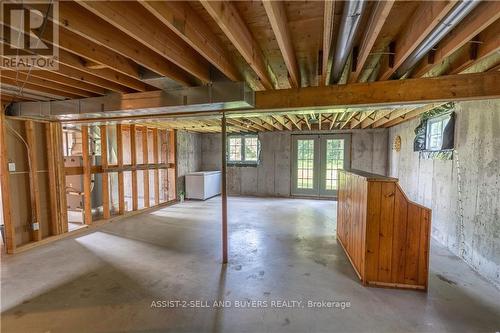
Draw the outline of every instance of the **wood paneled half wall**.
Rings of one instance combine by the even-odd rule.
[[[428,281],[431,216],[431,210],[425,207],[410,201],[399,186],[397,179],[363,172],[355,170],[342,170],[339,177],[337,237],[362,283],[366,285],[423,290],[427,290]]]

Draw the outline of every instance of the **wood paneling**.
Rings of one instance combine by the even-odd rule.
[[[357,172],[341,171],[339,178],[338,203],[337,210],[337,238],[344,249],[355,270],[363,284],[390,287],[426,290],[427,286],[429,255],[431,211],[427,208],[409,201],[397,183],[397,179]]]

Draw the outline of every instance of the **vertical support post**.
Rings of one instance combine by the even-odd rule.
[[[158,145],[158,129],[154,127],[153,132],[153,157],[155,165],[158,166],[159,162]],[[154,170],[154,187],[155,205],[159,205],[160,201],[159,182],[159,169],[156,167]]]
[[[119,168],[123,168],[123,129],[121,124],[116,124],[117,146],[117,163]],[[124,186],[124,178],[123,171],[118,171],[118,185],[119,207],[119,215],[123,215],[125,211]]]
[[[89,136],[88,129],[89,129],[87,125],[81,125],[82,138],[83,172],[84,201],[84,223],[88,225],[92,224],[92,218],[91,195],[91,162],[89,154]]]
[[[38,168],[35,143],[34,122],[28,119],[25,123],[26,136],[29,164],[29,177],[31,206],[32,218],[30,226],[31,228],[31,237],[33,241],[39,241],[42,239],[41,224],[41,215],[40,198],[38,176],[37,172]],[[35,222],[38,228],[35,231]]]
[[[55,155],[54,157],[56,170],[58,201],[57,199],[59,219],[59,223],[58,227],[61,233],[65,233],[68,232],[68,219],[67,204],[66,181],[65,167],[64,163],[63,140],[63,134],[62,127],[61,123],[51,123],[53,140],[54,144],[54,151]]]
[[[177,144],[176,139],[176,130],[170,130],[168,133],[168,141],[169,145],[168,150],[167,163],[169,163],[169,167],[167,172],[168,184],[168,201],[175,200],[177,199],[176,183],[177,177],[177,157],[176,148]]]
[[[144,206],[145,208],[150,207],[149,190],[149,165],[148,167],[149,162],[148,157],[149,159],[148,138],[148,129],[145,125],[142,129],[142,145],[143,159],[143,163],[147,166],[144,170],[143,173],[144,201]]]
[[[57,176],[55,154],[55,146],[54,137],[52,134],[52,123],[45,124],[46,141],[48,173],[49,179],[49,187],[51,190],[49,191],[50,207],[50,234],[55,235],[59,234],[63,231],[60,227],[60,216],[58,210],[57,195],[58,197],[57,184]]]
[[[228,235],[227,224],[228,220],[227,211],[227,200],[226,177],[226,143],[227,135],[226,118],[224,111],[222,115],[221,130],[221,142],[222,146],[221,148],[222,154],[221,158],[222,181],[221,195],[222,201],[222,260],[223,264],[227,264],[228,260]]]
[[[109,185],[109,181],[107,169],[108,167],[108,150],[107,129],[107,125],[100,125],[101,149],[101,165],[103,170],[102,175],[102,190],[103,212],[103,219],[110,219],[110,204]]]
[[[136,139],[136,125],[130,125],[130,141],[131,161],[132,169],[131,173],[132,177],[132,206],[133,211],[138,210],[138,200],[137,177],[137,172],[136,168],[137,164],[137,160]]]
[[[7,146],[6,121],[4,112],[2,107],[0,114],[0,170],[2,199],[3,217],[5,238],[6,252],[10,254],[14,253],[16,247],[14,229],[12,222],[10,199],[10,177],[8,169],[8,157]]]

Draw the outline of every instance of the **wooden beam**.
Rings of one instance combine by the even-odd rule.
[[[450,32],[438,45],[436,49],[433,53],[433,60],[431,63],[426,59],[420,62],[416,69],[413,72],[412,77],[421,77],[431,70],[436,65],[441,64],[442,61],[457,51],[468,42],[470,41],[488,27],[494,24],[500,24],[497,20],[500,19],[500,1],[483,1],[468,15],[461,21],[459,25]]]
[[[396,0],[377,1],[368,24],[365,30],[357,58],[357,63],[356,70],[351,73],[350,72],[349,81],[351,83],[357,82],[375,43],[387,19],[395,1]]]
[[[140,81],[141,77],[139,66],[130,59],[110,49],[62,27],[60,27],[59,32],[60,62],[68,66],[75,67],[75,69],[81,69],[81,65],[84,61],[75,62],[73,55],[77,56],[81,59],[86,59],[95,63],[98,63],[112,70],[101,70],[97,71],[87,67],[86,69],[89,74],[93,74],[101,77],[104,79],[110,80],[138,91],[147,91],[147,85]]]
[[[280,1],[271,1],[265,0],[262,2],[266,12],[282,55],[289,74],[289,79],[292,87],[297,88],[301,86],[300,73],[292,41],[290,30],[288,24],[284,2]]]
[[[158,165],[159,161],[159,153],[158,148],[159,150],[158,141],[158,130],[157,128],[153,128],[153,163]],[[159,205],[160,203],[159,181],[159,170],[155,168],[154,173],[154,191],[155,205]]]
[[[46,70],[42,70],[38,68],[35,70],[30,70],[30,77],[34,77],[40,79],[64,85],[70,87],[71,90],[68,92],[73,92],[79,94],[87,92],[87,96],[103,95],[108,93],[108,90],[102,88],[97,85],[81,81],[77,79],[72,78],[58,72]],[[27,71],[22,70],[24,71],[20,71],[23,75],[27,75]],[[0,59],[5,58],[5,57],[0,56]],[[15,71],[9,70],[13,73]],[[6,45],[4,44],[0,42],[0,44]]]
[[[241,76],[228,53],[222,43],[202,17],[199,16],[191,7],[188,2],[174,1],[141,1],[140,3],[158,19],[181,38],[230,79],[234,81],[241,81]]]
[[[332,130],[335,126],[336,121],[340,113],[335,113],[332,115],[332,119],[329,127],[329,130]]]
[[[48,71],[34,70],[28,74],[23,71],[15,71],[7,69],[2,68],[0,71],[0,75],[2,78],[9,78],[16,81],[25,82],[29,82],[30,84],[48,88],[72,95],[82,97],[93,97],[97,95],[95,94],[81,89],[74,86],[66,85],[61,83],[46,79],[42,76],[37,75],[38,72],[46,72]]]
[[[330,80],[329,76],[331,67],[329,64],[332,54],[331,50],[333,42],[334,24],[334,14],[336,2],[335,0],[324,0],[324,13],[323,36],[322,63],[322,77],[320,81],[320,85],[328,85]]]
[[[162,28],[163,24],[145,8],[135,1],[122,2],[114,1],[83,1],[78,0],[79,4],[94,14],[112,25],[157,53],[205,83],[210,82],[209,67],[207,61],[196,52],[182,39],[169,29]]]
[[[247,117],[249,118],[245,118],[250,121],[256,126],[253,126],[257,128],[261,131],[272,131],[273,129],[273,127],[267,124],[259,118]]]
[[[500,98],[500,72],[494,72],[454,75],[431,78],[425,78],[387,81],[318,87],[313,87],[256,92],[255,101],[255,109],[250,112],[274,110],[294,110],[308,108],[330,108],[340,106],[366,106],[410,104]]]
[[[302,127],[300,123],[299,124],[299,120],[296,115],[291,114],[287,114],[288,119],[293,123],[298,130],[302,130]]]
[[[500,20],[495,24],[490,26],[478,35],[477,39],[471,41],[469,47],[466,51],[465,55],[465,59],[461,58],[457,59],[446,72],[448,74],[458,74],[463,72],[470,67],[479,62],[485,59],[494,53],[500,51]]]
[[[310,115],[306,114],[301,116],[303,117],[303,120],[308,128],[308,130],[311,130],[311,124],[309,123],[308,116]]]
[[[491,99],[500,98],[500,74],[497,70],[489,72],[444,76],[432,78],[421,78],[348,84],[319,87],[313,87],[286,89],[271,91],[260,91],[255,93],[255,107],[247,110],[241,110],[225,111],[228,113],[240,114],[243,118],[245,112],[253,115],[259,112],[266,112],[329,109],[343,107],[359,107],[433,103],[438,102]],[[139,109],[158,108],[169,106],[168,101],[164,94],[153,92],[142,92],[122,95],[120,104],[114,100],[113,105],[121,105],[118,111]],[[109,106],[104,102],[106,112],[112,112],[116,110]],[[219,111],[211,113],[207,111],[204,115],[215,114]]]
[[[222,167],[221,169],[222,183],[221,188],[222,210],[222,263],[227,265],[228,259],[228,220],[227,197],[226,172],[227,167],[226,150],[227,146],[226,142],[227,138],[226,129],[226,117],[224,112],[222,117],[221,132],[221,163]]]
[[[456,4],[456,1],[423,1],[419,6],[415,12],[411,17],[410,21],[406,24],[404,29],[395,42],[394,66],[388,66],[380,71],[381,73],[379,80],[388,80],[412,53],[424,40],[432,31],[445,17]]]
[[[64,25],[59,28],[59,47],[64,50],[75,54],[81,57],[103,65],[127,76],[139,80],[140,78],[140,70],[138,65],[128,58],[120,54],[89,39],[75,33],[70,30],[63,28]],[[61,52],[61,59],[64,64],[64,54]]]
[[[89,129],[87,125],[81,125],[82,141],[82,161],[84,174],[83,175],[84,199],[84,224],[88,225],[92,224],[92,213],[91,190],[91,181],[92,183],[91,174],[91,163],[89,149]]]
[[[389,121],[385,123],[382,127],[386,128],[394,126],[414,118],[440,105],[436,105],[432,104],[434,105],[428,105],[421,107],[415,109],[406,113],[399,117]]]
[[[3,91],[1,91],[1,95],[0,97],[2,101],[9,102],[31,101],[37,101],[37,99],[23,95],[15,95],[7,93],[6,93]]]
[[[137,160],[136,137],[136,125],[132,124],[130,127],[130,145],[131,165],[133,168],[137,166]],[[138,197],[137,176],[137,172],[135,169],[131,171],[132,195],[132,210],[134,211],[138,210]]]
[[[280,115],[272,115],[272,117],[278,121],[281,125],[285,127],[289,130],[292,130],[292,125],[291,121],[287,121],[284,116]]]
[[[234,4],[230,2],[205,0],[200,0],[201,3],[205,9],[216,22],[221,29],[257,75],[264,88],[269,89],[273,89],[273,85],[261,50],[239,13]]]
[[[138,41],[117,29],[109,23],[95,16],[91,13],[75,3],[66,1],[59,2],[59,19],[58,24],[63,27],[82,37],[100,45],[127,58],[132,59],[139,64],[157,73],[168,77],[186,86],[194,84],[193,80],[182,70],[175,65],[164,58],[158,57],[157,53],[142,45]],[[35,8],[44,12],[46,11],[46,5],[38,5],[29,4],[30,8]],[[75,49],[69,48],[70,52]],[[88,22],[93,22],[93,24],[88,24]],[[97,62],[95,59],[90,59]]]
[[[118,167],[124,167],[123,158],[123,129],[121,124],[116,124],[117,147],[117,163]],[[125,213],[125,209],[124,186],[124,176],[122,171],[118,171],[118,186],[119,214],[122,215]]]
[[[239,128],[244,131],[249,131],[253,132],[264,131],[265,129],[260,127],[256,127],[258,126],[253,124],[245,124],[239,119],[229,118],[225,121],[232,126]]]
[[[110,218],[110,200],[109,183],[108,172],[103,172],[101,176],[102,178],[102,190],[103,212],[103,218],[106,219]],[[101,149],[101,164],[104,170],[108,167],[108,148],[107,129],[107,125],[100,125]]]
[[[75,93],[70,93],[53,88],[53,85],[47,86],[37,79],[32,77],[29,77],[21,73],[20,77],[23,79],[16,80],[15,78],[11,78],[2,74],[2,83],[8,84],[15,87],[21,89],[21,87],[38,92],[55,96],[64,97],[73,99],[77,99],[81,97],[81,95],[73,94]]]
[[[283,126],[273,118],[270,116],[264,116],[262,117],[258,117],[266,123],[270,125],[275,129],[279,130],[283,130]]]
[[[343,129],[351,120],[351,119],[358,113],[353,110],[354,111],[347,111],[348,115],[346,119],[340,127],[340,129]]]
[[[125,86],[137,91],[146,91],[150,86],[140,81],[141,76],[139,66],[129,59],[86,38],[66,29],[59,27],[59,42],[57,46],[59,49],[59,63],[75,68],[102,78]],[[90,62],[101,65],[102,70],[97,71],[83,65]],[[47,39],[45,36],[40,36],[41,40],[48,45],[52,45],[52,40]],[[8,27],[15,30],[18,29],[13,26]]]
[[[78,56],[70,52],[61,49],[59,55],[59,61],[62,66],[59,67],[58,73],[71,77],[80,81],[82,81],[117,92],[140,91],[156,90],[156,89],[138,79],[131,77],[119,72],[114,68],[110,68],[94,69],[86,66],[86,62]]]
[[[149,159],[148,136],[148,129],[145,125],[142,128],[142,146],[143,160],[143,164],[149,164]],[[144,198],[144,207],[148,208],[149,206],[150,208],[149,187],[149,170],[144,170],[143,172],[143,176]]]
[[[370,111],[360,112],[360,114],[357,119],[352,120],[350,126],[351,129],[357,128],[357,127],[361,126],[362,122],[368,118],[376,113],[376,110],[374,110]]]
[[[391,109],[381,109],[383,110],[378,110],[371,116],[363,120],[360,125],[362,129],[370,127],[373,124],[377,121],[385,117],[387,117],[395,110]]]

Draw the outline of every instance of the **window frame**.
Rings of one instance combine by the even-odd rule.
[[[260,162],[260,157],[261,145],[260,140],[258,134],[232,134],[227,136],[226,149],[226,164],[229,166],[258,166]],[[257,157],[255,161],[245,160],[245,148],[246,142],[245,142],[247,138],[255,138],[257,141]],[[230,160],[230,145],[231,139],[235,138],[241,138],[241,160],[239,161],[234,160]]]
[[[428,119],[426,123],[425,146],[425,151],[430,151],[432,152],[448,150],[448,149],[442,149],[444,135],[444,131],[449,121],[451,121],[452,116],[452,112],[449,112],[442,114]],[[430,147],[431,139],[432,135],[431,130],[431,126],[437,123],[441,123],[442,127],[439,135],[441,144],[439,148],[434,147]],[[443,127],[443,123],[447,118],[448,122]]]

